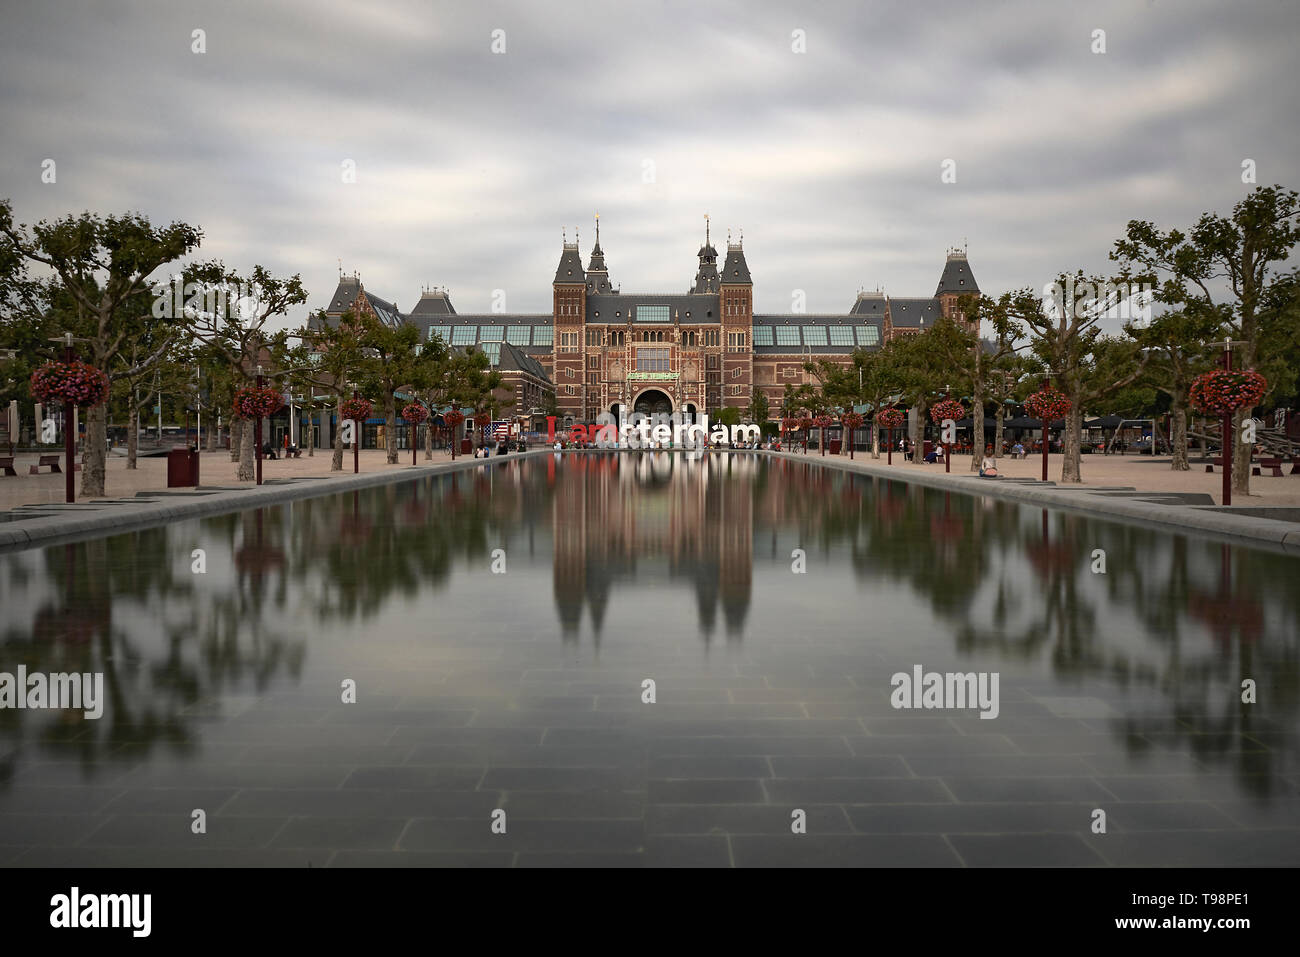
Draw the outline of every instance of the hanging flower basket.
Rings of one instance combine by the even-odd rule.
[[[457,428],[465,421],[465,417],[463,413],[454,409],[443,414],[443,420],[445,425],[453,429]]]
[[[1051,422],[1063,419],[1071,411],[1072,403],[1064,393],[1057,389],[1048,387],[1032,394],[1027,398],[1024,404],[1029,417]]]
[[[952,399],[944,399],[935,403],[930,409],[930,416],[933,422],[938,423],[948,419],[955,421],[965,418],[967,413],[965,408],[960,401]]]
[[[1253,370],[1216,370],[1199,375],[1191,385],[1190,395],[1193,405],[1204,412],[1222,415],[1228,414],[1239,408],[1249,408],[1258,404],[1267,390],[1267,382],[1264,376]]]
[[[795,431],[800,427],[800,423],[798,419],[793,417],[786,417],[788,418],[783,418],[781,423],[783,431],[790,432]]]
[[[876,413],[875,420],[879,427],[892,430],[899,428],[904,424],[905,419],[905,415],[902,410],[895,408],[887,408]]]
[[[31,374],[30,387],[32,394],[43,402],[55,401],[87,407],[99,406],[108,398],[110,385],[107,376],[97,368],[85,362],[75,360],[70,363],[53,361],[44,363]]]
[[[401,417],[405,420],[418,426],[428,417],[428,411],[421,405],[417,403],[411,403],[402,408],[401,413]]]
[[[237,390],[234,397],[233,410],[235,416],[244,419],[264,418],[270,416],[282,406],[282,394],[273,387],[250,387]]]
[[[857,430],[864,424],[864,418],[861,414],[853,413],[848,413],[842,416],[842,422],[845,428],[852,430]]]
[[[798,424],[799,429],[806,431],[815,425],[811,418],[805,416],[799,419]]]
[[[372,404],[369,400],[362,398],[344,400],[340,405],[340,416],[346,420],[353,420],[364,421],[370,417],[372,410]]]
[[[833,426],[833,419],[827,415],[818,415],[812,422],[813,425],[820,429],[824,429]]]
[[[477,426],[484,428],[491,424],[492,419],[490,414],[486,412],[480,412],[475,415],[474,420]]]

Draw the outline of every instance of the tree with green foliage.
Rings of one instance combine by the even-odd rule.
[[[145,292],[154,284],[153,273],[197,248],[202,238],[201,230],[181,222],[155,228],[145,216],[133,213],[101,216],[87,212],[29,226],[14,223],[10,201],[0,202],[0,304],[23,304],[18,321],[43,325],[41,289],[48,304],[51,282],[32,279],[28,269],[33,266],[48,269],[73,305],[68,314],[79,357],[103,371],[111,382],[127,373],[137,374],[162,361],[171,343],[167,340],[129,367],[123,365],[123,348],[138,335],[141,325],[164,321],[155,309],[140,313]],[[107,438],[107,404],[87,409],[81,492],[82,497],[102,497],[105,493]],[[175,337],[184,331],[176,326]]]
[[[1081,270],[1072,275],[1061,274],[1040,299],[1025,289],[1013,294],[1015,318],[1029,330],[1032,352],[1072,405],[1066,419],[1061,482],[1081,483],[1082,414],[1090,405],[1131,385],[1143,375],[1149,358],[1132,338],[1104,335],[1099,322],[1114,308],[1113,281],[1096,277],[1088,279]]]
[[[405,323],[393,327],[367,311],[360,317],[359,332],[363,356],[360,371],[363,393],[379,397],[385,420],[385,443],[387,464],[396,464],[398,460],[397,435],[398,391],[414,396],[429,386],[435,367],[435,355],[424,351],[418,327]]]
[[[750,402],[746,410],[750,422],[761,426],[767,422],[770,414],[770,403],[764,391],[756,385],[752,390]]]
[[[1150,222],[1134,220],[1128,224],[1124,238],[1117,241],[1110,257],[1121,264],[1124,278],[1158,283],[1156,300],[1175,308],[1191,308],[1196,316],[1222,315],[1224,337],[1241,342],[1236,367],[1259,371],[1271,383],[1294,374],[1297,320],[1294,295],[1295,271],[1281,269],[1300,238],[1300,193],[1276,186],[1258,187],[1234,206],[1231,216],[1205,212],[1187,232],[1175,228],[1164,232]],[[1251,445],[1242,441],[1233,442],[1233,491],[1249,495]],[[1254,408],[1237,408],[1232,417],[1233,435],[1241,435],[1243,421],[1253,416]]]

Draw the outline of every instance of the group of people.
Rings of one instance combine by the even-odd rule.
[[[474,458],[488,458],[492,457],[492,449],[485,445],[474,448],[473,455]],[[496,454],[497,456],[507,455],[509,451],[509,444],[503,440],[497,443]]]

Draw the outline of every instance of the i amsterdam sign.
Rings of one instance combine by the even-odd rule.
[[[627,375],[627,381],[669,381],[677,379],[680,374],[676,372],[629,372]]]

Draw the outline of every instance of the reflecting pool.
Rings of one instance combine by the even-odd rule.
[[[0,556],[0,675],[102,674],[102,717],[76,709],[0,708],[0,865],[678,865],[682,866],[1299,865],[1300,562],[1293,557],[861,476],[816,464],[751,454],[583,453],[484,463],[452,474]],[[964,676],[995,676],[996,707],[961,698]]]

